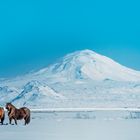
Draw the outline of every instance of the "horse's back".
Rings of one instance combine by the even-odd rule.
[[[26,115],[30,115],[30,109],[27,108],[27,107],[23,107],[19,109],[22,110]]]

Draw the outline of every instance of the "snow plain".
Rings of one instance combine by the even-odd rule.
[[[6,125],[0,126],[0,139],[3,140],[57,140],[119,140],[139,140],[140,138],[140,113],[138,112],[120,111],[95,111],[93,112],[66,112],[50,112],[32,113],[32,118],[31,122],[28,126],[24,126],[22,122],[18,122],[18,126],[12,125]],[[6,117],[5,123],[9,122],[8,121]]]

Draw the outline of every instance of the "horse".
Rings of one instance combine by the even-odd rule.
[[[28,108],[24,107],[23,107],[19,109],[18,109],[13,105],[11,103],[7,103],[6,106],[6,108],[8,111],[9,122],[11,125],[12,121],[13,120],[14,120],[16,125],[17,125],[17,120],[21,120],[24,119],[25,121],[24,125],[25,124],[26,125],[30,123],[30,110]]]
[[[0,107],[0,118],[2,126],[5,118],[5,113],[4,108]]]

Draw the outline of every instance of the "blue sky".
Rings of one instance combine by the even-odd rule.
[[[137,0],[130,1],[128,0],[119,0],[115,1],[109,0],[50,0],[30,0],[18,1],[14,0],[12,1],[6,1],[0,2],[0,77],[6,77],[18,75],[25,73],[32,70],[36,70],[48,65],[53,62],[67,53],[72,52],[76,50],[87,49],[91,49],[112,58],[122,64],[135,69],[140,70],[140,24],[140,7],[139,9],[140,2]]]

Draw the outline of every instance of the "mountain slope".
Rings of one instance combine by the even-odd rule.
[[[18,105],[19,104],[28,105],[28,103],[33,106],[37,106],[39,104],[43,104],[47,105],[50,101],[56,100],[54,101],[64,99],[64,96],[61,95],[57,93],[52,89],[46,85],[44,85],[37,81],[30,81],[30,82],[26,84],[23,88],[23,89],[19,95],[13,99],[12,99],[11,103],[12,101],[13,103]]]

